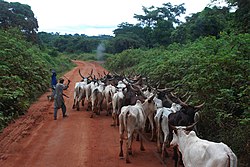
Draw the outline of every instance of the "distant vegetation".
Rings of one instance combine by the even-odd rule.
[[[239,160],[239,166],[245,167],[249,166],[250,148],[250,85],[250,37],[249,33],[250,27],[250,2],[245,0],[226,0],[229,6],[224,8],[213,6],[205,9],[186,18],[186,23],[181,23],[178,17],[186,11],[184,4],[174,6],[169,3],[164,4],[160,7],[143,7],[144,15],[133,15],[138,20],[138,24],[121,23],[114,31],[115,36],[94,36],[90,37],[83,34],[65,34],[41,32],[37,33],[38,23],[30,7],[19,3],[10,3],[0,0],[0,129],[4,128],[10,121],[25,113],[31,103],[49,88],[50,78],[50,69],[54,68],[59,74],[67,71],[73,67],[71,59],[108,61],[103,65],[110,71],[130,73],[134,71],[150,78],[151,83],[155,84],[160,80],[163,87],[171,87],[177,84],[183,85],[178,89],[179,93],[189,92],[192,96],[189,103],[196,104],[205,102],[205,106],[202,112],[202,118],[199,124],[200,137],[215,141],[221,141],[229,145],[237,155]],[[238,6],[234,12],[230,12],[230,6]]]

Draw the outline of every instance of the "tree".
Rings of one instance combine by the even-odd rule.
[[[174,29],[174,24],[179,24],[182,22],[177,18],[182,14],[184,14],[186,10],[183,6],[185,4],[176,5],[174,6],[170,4],[172,3],[164,3],[162,7],[156,7],[152,6],[148,8],[144,7],[143,8],[145,15],[139,15],[135,14],[134,16],[140,23],[147,33],[148,34],[144,33],[145,34],[143,35],[147,37],[146,44],[147,42],[149,48],[160,45],[169,45],[171,42],[171,37],[170,39],[171,34]]]
[[[198,38],[208,36],[215,36],[219,39],[220,32],[224,31],[228,32],[232,31],[230,26],[232,14],[229,12],[229,8],[225,7],[221,8],[214,6],[213,8],[209,8],[207,7],[202,11],[194,14],[190,17],[186,17],[186,22],[176,28],[176,29],[172,34],[172,41],[175,42],[185,43],[188,41],[193,41],[197,39]]]
[[[139,37],[135,34],[133,33],[128,32],[124,34],[121,34],[117,36],[112,40],[112,44],[111,44],[114,48],[113,53],[119,53],[125,50],[130,49],[134,49],[142,47],[145,45],[145,41],[144,41]]]
[[[36,34],[38,30],[38,24],[37,20],[34,16],[34,14],[29,5],[25,5],[17,2],[11,2],[9,3],[1,0],[0,3],[0,27],[4,29],[8,29],[12,27],[16,27],[20,29],[20,31],[24,33],[28,39],[28,40],[32,41],[36,41]]]
[[[235,15],[235,24],[238,32],[243,33],[249,33],[250,31],[250,9],[250,1],[248,0],[213,0],[214,2],[219,1],[224,1],[231,7],[232,7],[236,8]]]
[[[142,10],[143,10],[145,15],[142,15],[134,14],[134,18],[135,18],[142,23],[140,24],[145,27],[146,26],[153,28],[155,26],[156,26],[158,21],[167,20],[173,24],[179,24],[182,22],[176,17],[178,17],[182,14],[184,14],[186,10],[183,5],[185,4],[175,5],[173,7],[171,3],[165,3],[164,2],[163,7],[156,7],[152,6],[148,8],[147,8],[143,6]]]

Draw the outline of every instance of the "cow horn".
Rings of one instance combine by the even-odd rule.
[[[182,99],[178,98],[177,99],[181,105],[186,106],[187,106],[189,105],[184,102],[180,100]]]
[[[189,95],[189,96],[185,101],[186,104],[191,97],[191,95]]]
[[[82,75],[80,71],[80,70],[79,68],[79,73],[82,78],[85,79],[84,75],[83,77]]]
[[[203,107],[205,103],[206,102],[203,103],[199,105],[194,107],[194,108],[199,109]]]
[[[193,124],[186,127],[185,129],[186,131],[190,131],[193,130],[194,126],[198,123],[198,121],[194,123]]]

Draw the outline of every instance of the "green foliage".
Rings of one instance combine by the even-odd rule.
[[[0,129],[7,125],[9,121],[25,113],[31,103],[38,97],[47,90],[50,84],[50,73],[49,69],[53,68],[57,70],[58,73],[63,72],[67,70],[73,66],[69,59],[64,58],[61,56],[56,59],[49,55],[50,50],[46,50],[42,51],[35,45],[31,43],[27,42],[18,29],[11,29],[7,31],[0,30],[0,100]]]
[[[240,163],[246,164],[245,154],[249,153],[246,148],[249,144],[250,133],[245,131],[250,128],[250,115],[249,111],[250,87],[249,79],[250,69],[250,34],[228,35],[222,32],[219,39],[212,37],[202,38],[186,45],[177,44],[173,44],[166,48],[160,48],[144,51],[140,49],[132,50],[128,50],[110,57],[105,65],[110,71],[129,71],[133,70],[149,77],[152,85],[160,81],[162,86],[171,87],[177,84],[183,84],[182,88],[177,91],[183,94],[188,90],[192,97],[191,104],[196,105],[205,102],[205,108],[201,111],[202,119],[199,123],[200,137],[215,141],[222,141],[230,146],[238,156]]]
[[[39,42],[40,44],[49,48],[52,48],[53,53],[51,53],[55,56],[57,56],[58,52],[64,53],[63,52],[71,54],[90,53],[94,52],[97,48],[99,44],[104,43],[113,37],[109,36],[88,37],[85,35],[77,35],[79,34],[71,35],[61,35],[58,33],[53,33],[39,32],[38,34],[39,38]]]
[[[189,41],[193,41],[200,37],[210,36],[216,36],[218,39],[221,31],[222,32],[223,31],[230,32],[234,30],[231,30],[232,15],[229,11],[229,8],[223,7],[222,9],[215,6],[216,7],[210,8],[207,7],[202,11],[192,15],[191,17],[186,17],[186,22],[176,28],[176,29],[172,34],[172,41],[182,43],[186,43]]]

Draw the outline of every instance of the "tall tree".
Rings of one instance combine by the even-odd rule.
[[[28,40],[32,41],[36,41],[37,39],[36,34],[38,30],[38,22],[36,18],[35,19],[34,14],[29,5],[22,4],[17,2],[11,2],[9,3],[2,0],[0,0],[0,27],[4,29],[8,29],[12,27],[16,27],[18,28],[27,36]]]
[[[232,7],[236,8],[235,15],[235,23],[237,30],[237,32],[244,33],[249,33],[250,31],[250,0],[211,0],[214,1],[225,1],[231,7]]]
[[[143,6],[142,9],[144,13],[144,15],[142,15],[134,14],[134,18],[141,22],[141,25],[151,27],[157,26],[156,25],[158,21],[167,20],[174,24],[179,24],[182,22],[177,18],[182,14],[184,14],[186,10],[183,5],[185,4],[175,5],[174,6],[170,3],[164,3],[162,7],[156,7],[152,6],[148,8],[147,8]]]
[[[135,14],[134,17],[135,18],[139,21],[140,21],[140,25],[146,30],[147,34],[143,33],[147,38],[147,40],[145,40],[148,45],[148,47],[152,47],[160,45],[169,45],[171,41],[171,37],[170,39],[171,34],[174,29],[174,25],[178,25],[182,22],[177,18],[182,14],[184,14],[186,10],[183,5],[185,4],[175,5],[174,6],[170,3],[164,3],[162,7],[156,7],[152,6],[148,8],[144,7],[142,8],[144,12],[144,15],[139,15]]]

